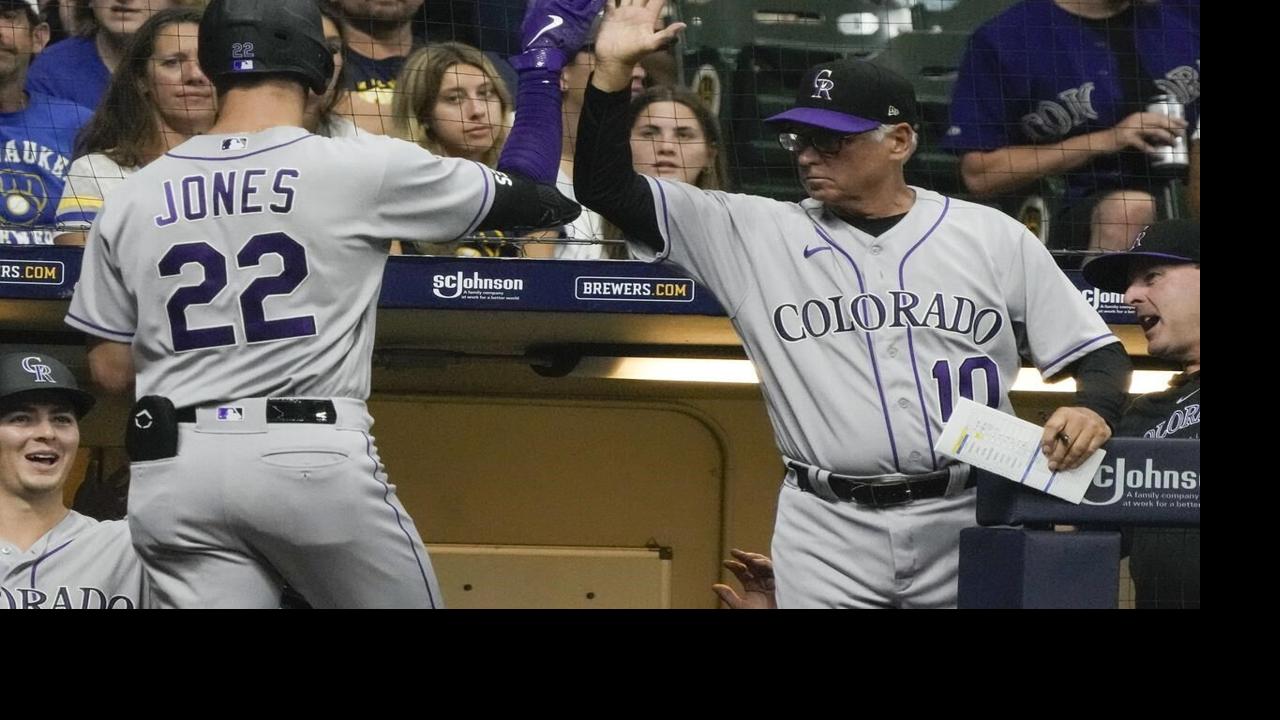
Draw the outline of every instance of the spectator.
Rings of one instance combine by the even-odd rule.
[[[566,65],[561,74],[561,88],[563,92],[562,119],[562,139],[560,171],[556,186],[569,198],[574,198],[573,177],[577,130],[587,85],[596,63],[593,46],[589,45],[577,53],[572,62]],[[600,259],[612,256],[625,255],[625,249],[615,248],[597,242],[607,236],[603,217],[584,206],[578,219],[564,229],[564,237],[571,241],[557,246],[555,252],[556,259]],[[643,90],[646,71],[638,63],[631,72],[631,93],[636,98]],[[613,240],[622,238],[618,235]]]
[[[88,109],[24,89],[31,58],[42,51],[48,40],[49,27],[39,14],[36,0],[0,0],[0,146],[3,150],[0,167],[0,244],[52,244],[56,211],[70,166],[75,134],[90,118]]]
[[[464,158],[495,167],[509,130],[505,120],[513,105],[511,95],[490,60],[476,48],[464,44],[451,42],[429,45],[414,52],[406,61],[398,79],[392,111],[396,136],[416,143],[437,155]],[[509,243],[464,243],[451,251],[445,246],[421,244],[401,249],[429,254],[440,254],[517,256],[521,249]]]
[[[138,29],[124,55],[106,97],[78,138],[76,157],[68,176],[68,189],[58,206],[57,222],[64,231],[55,238],[59,244],[83,244],[85,234],[109,193],[131,174],[194,135],[201,134],[211,127],[216,109],[213,88],[198,64],[198,27],[202,11],[192,8],[172,8],[156,13]]]
[[[334,58],[334,73],[326,92],[320,95],[310,93],[305,112],[304,125],[310,131],[328,137],[342,137],[356,134],[358,129],[354,122],[343,114],[344,109],[349,113],[350,97],[345,80],[346,74],[344,54],[345,39],[340,17],[329,4],[321,3],[320,7],[325,40]]]
[[[696,95],[688,91],[670,87],[656,87],[645,91],[633,100],[630,108],[631,144],[634,169],[641,174],[684,182],[706,190],[728,190],[728,172],[718,124]],[[596,245],[604,250],[604,257],[623,259],[629,257],[623,245]],[[606,219],[603,223],[604,237],[611,239],[622,239],[621,231]]]
[[[77,9],[75,20],[76,35],[58,43],[33,63],[27,82],[28,89],[72,102],[92,110],[96,108],[106,93],[112,74],[123,60],[126,47],[134,34],[151,15],[160,10],[177,6],[203,7],[201,0],[82,0]]]
[[[1187,123],[1145,110],[1154,95],[1167,93],[1186,106],[1187,120],[1194,123],[1199,110],[1200,82],[1199,0],[1024,0],[977,29],[962,62],[951,105],[951,126],[944,141],[946,148],[962,155],[961,170],[966,187],[977,197],[993,197],[1026,191],[1046,176],[1065,175],[1067,189],[1064,207],[1051,220],[1049,244],[1054,248],[1120,250],[1128,248],[1136,232],[1155,218],[1154,196],[1162,181],[1146,154],[1186,131]]]
[[[352,91],[350,106],[356,125],[373,132],[382,133],[389,131],[396,81],[407,58],[423,42],[413,34],[413,20],[422,8],[425,0],[322,0],[340,17],[345,44],[346,88]]]

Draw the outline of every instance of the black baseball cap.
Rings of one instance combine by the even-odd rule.
[[[785,123],[809,126],[840,133],[853,134],[873,130],[884,124],[908,123],[915,128],[919,122],[919,112],[914,89],[908,80],[890,70],[866,61],[847,58],[816,65],[807,72],[798,90],[795,107],[766,119],[766,123]]]
[[[57,358],[38,352],[19,352],[0,356],[0,405],[8,405],[18,399],[21,394],[39,392],[61,394],[74,408],[78,417],[82,417],[92,409],[96,402],[93,395],[79,388],[72,373]]]
[[[1138,235],[1129,250],[1107,254],[1096,258],[1085,264],[1082,269],[1085,279],[1092,285],[1105,291],[1122,293],[1126,291],[1130,283],[1131,268],[1134,262],[1143,259],[1152,259],[1162,264],[1200,263],[1200,225],[1198,220],[1164,220],[1146,227]]]

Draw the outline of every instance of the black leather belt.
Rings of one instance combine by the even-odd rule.
[[[266,399],[266,423],[336,424],[336,409],[332,401],[319,399],[270,398]],[[187,407],[176,410],[176,418],[179,423],[196,423],[196,407]],[[241,409],[234,402],[215,406],[229,415],[223,420],[234,420],[234,414]]]
[[[909,503],[914,500],[941,497],[947,493],[952,474],[947,469],[913,476],[899,481],[870,483],[863,479],[831,473],[828,479],[828,483],[833,493],[842,500],[875,507],[887,507]],[[808,476],[810,468],[804,464],[788,461],[787,465],[795,470],[798,486],[802,491],[816,494]],[[975,473],[970,473],[963,487],[967,489],[976,486]]]

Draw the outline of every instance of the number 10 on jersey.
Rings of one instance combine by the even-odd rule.
[[[942,359],[934,363],[931,374],[937,386],[943,423],[950,419],[955,403],[953,392],[957,379],[959,387],[959,395],[966,399],[983,402],[974,397],[974,376],[980,372],[985,373],[986,407],[999,408],[1001,395],[1000,388],[999,369],[995,362],[985,355],[968,357],[961,362],[954,378],[950,360]]]

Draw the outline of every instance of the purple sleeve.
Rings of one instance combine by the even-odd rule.
[[[950,106],[950,125],[942,143],[946,150],[957,153],[975,150],[994,150],[1011,144],[1009,131],[1010,123],[1017,121],[1009,117],[1009,108],[1005,101],[1005,87],[1003,82],[999,51],[989,35],[980,29],[970,40],[960,67]]]
[[[498,169],[505,172],[517,174],[542,184],[554,185],[557,177],[562,143],[561,89],[559,72],[545,68],[532,67],[519,71],[517,90],[517,110],[513,127],[499,159]]]

